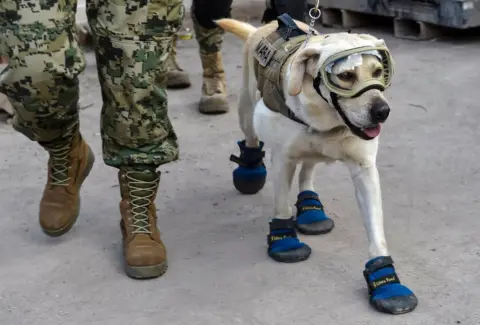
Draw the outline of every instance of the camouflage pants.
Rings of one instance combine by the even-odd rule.
[[[198,43],[201,54],[209,54],[221,51],[223,40],[223,36],[225,32],[222,29],[215,25],[214,20],[222,18],[231,18],[231,8],[233,0],[193,0],[191,7],[191,15],[194,25],[195,36]]]
[[[103,101],[101,116],[101,129],[104,160],[107,165],[114,166],[141,164],[156,166],[178,159],[177,138],[167,113],[166,72],[165,62],[171,49],[173,36],[182,23],[184,11],[182,0],[87,0],[87,14],[95,43],[97,66]],[[79,85],[78,76],[85,68],[85,58],[76,40],[75,25],[76,0],[0,0],[0,48],[5,50],[9,60],[9,67],[0,74],[0,92],[7,94],[15,109],[14,128],[29,138],[42,144],[54,142],[68,137],[78,129],[79,122],[78,113]]]

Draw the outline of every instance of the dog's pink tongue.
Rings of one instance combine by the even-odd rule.
[[[381,129],[381,124],[379,124],[375,127],[371,128],[367,128],[363,129],[363,131],[368,137],[373,138],[377,137],[380,133]]]

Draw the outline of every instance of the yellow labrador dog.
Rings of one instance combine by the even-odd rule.
[[[264,163],[264,144],[271,149],[274,190],[274,210],[267,239],[269,256],[276,261],[289,263],[306,260],[311,255],[311,248],[297,238],[297,231],[307,235],[325,234],[332,230],[334,223],[325,213],[323,206],[314,188],[314,169],[318,162],[330,163],[336,161],[343,161],[349,168],[369,241],[369,261],[365,264],[364,276],[366,280],[371,304],[378,310],[386,313],[399,314],[411,312],[419,303],[413,292],[400,283],[388,251],[384,232],[381,191],[376,161],[381,126],[389,117],[390,107],[382,92],[390,85],[394,64],[384,41],[367,34],[340,33],[320,34],[315,30],[311,36],[307,37],[308,25],[291,19],[288,15],[281,15],[278,20],[258,28],[246,23],[232,19],[222,19],[215,21],[220,27],[244,40],[243,79],[238,108],[239,120],[245,139],[239,142],[240,156],[230,156],[240,166],[233,171],[234,186],[243,194],[254,194],[264,187],[267,172]],[[294,216],[288,199],[294,173],[300,163],[299,182],[300,191],[296,204],[296,215]]]

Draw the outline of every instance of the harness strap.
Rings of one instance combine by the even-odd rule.
[[[286,13],[282,14],[277,19],[279,26],[276,31],[281,35],[284,40],[288,41],[291,37],[295,37],[305,35],[306,37],[307,33],[300,29],[292,18]]]

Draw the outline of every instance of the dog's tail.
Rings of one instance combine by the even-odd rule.
[[[226,31],[235,35],[242,40],[246,41],[251,34],[258,29],[254,26],[244,22],[233,19],[226,18],[224,19],[215,20],[216,24]]]

